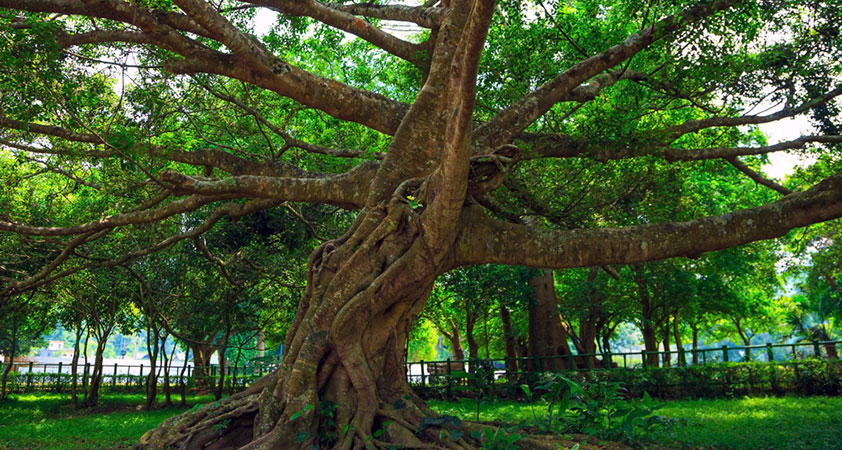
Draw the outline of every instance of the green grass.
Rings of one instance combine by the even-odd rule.
[[[638,443],[643,449],[656,444],[662,448],[677,449],[711,449],[747,450],[752,449],[825,450],[842,449],[842,398],[813,397],[803,398],[794,397],[774,398],[769,397],[726,400],[695,400],[666,402],[658,414],[674,419],[671,427],[658,430],[647,435],[647,441]],[[106,395],[95,411],[76,411],[70,406],[68,397],[54,394],[20,395],[0,404],[0,449],[119,449],[132,447],[143,433],[185,409],[176,408],[147,412],[140,410],[143,400],[141,395]],[[481,406],[480,421],[500,421],[516,423],[534,418],[529,404],[506,401],[486,401]],[[476,420],[476,400],[463,399],[457,402],[430,401],[430,405],[438,412],[472,420]],[[537,402],[533,407],[538,418],[546,413],[546,406]],[[212,396],[190,398],[191,404],[212,402]]]
[[[143,400],[142,395],[108,395],[103,397],[101,404],[95,411],[77,411],[72,408],[67,395],[45,394],[12,396],[9,400],[0,402],[0,449],[54,449],[59,450],[82,449],[114,449],[129,448],[137,442],[142,434],[158,425],[164,420],[185,410],[184,408],[171,408],[148,412],[140,410]],[[189,398],[189,405],[213,401],[211,396]]]
[[[649,433],[646,437],[649,444],[655,444],[672,449],[710,449],[747,450],[751,449],[824,450],[842,449],[842,398],[814,397],[770,397],[734,399],[673,401],[666,402],[657,414],[673,419],[671,426]],[[533,419],[532,410],[529,404],[507,401],[487,402],[481,407],[480,421],[493,421],[518,422]],[[476,420],[476,400],[462,399],[457,402],[430,401],[430,406],[439,413],[457,416],[466,419]],[[546,413],[546,405],[535,403],[535,412],[539,418]]]

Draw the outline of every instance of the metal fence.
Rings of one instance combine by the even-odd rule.
[[[42,391],[63,392],[68,390],[73,380],[71,365],[62,363],[13,362],[7,388],[12,392],[29,392]],[[171,365],[166,368],[160,365],[155,367],[158,385],[163,388],[168,381],[171,388],[184,386],[191,388],[200,383],[211,386],[220,379],[219,366],[198,366],[188,365],[187,367]],[[101,387],[106,390],[128,392],[143,391],[151,366],[142,364],[136,365],[124,365],[116,364],[103,366]],[[226,367],[224,378],[225,386],[230,389],[241,389],[270,370],[272,366],[259,365],[242,367]],[[87,386],[95,368],[91,363],[77,365],[76,380],[79,386]],[[0,374],[4,368],[4,363],[0,363]],[[165,379],[164,370],[170,375]]]
[[[666,352],[661,351],[653,352],[642,351],[613,353],[607,352],[512,358],[423,361],[407,363],[407,379],[410,384],[424,386],[431,380],[438,380],[446,376],[458,378],[464,374],[475,373],[477,368],[496,379],[513,379],[518,374],[533,372],[558,371],[585,371],[608,370],[615,368],[633,369],[651,366],[666,367],[682,367],[724,362],[739,362],[743,361],[766,362],[802,360],[815,357],[822,358],[837,359],[842,347],[842,340],[744,346],[691,349],[682,349]],[[653,360],[657,360],[658,364],[652,364]]]
[[[712,363],[749,361],[762,362],[779,362],[803,360],[813,358],[837,359],[842,347],[842,341],[815,341],[817,342],[694,349],[680,349],[668,352],[645,352],[597,353],[511,358],[463,360],[422,361],[406,363],[406,374],[408,382],[416,387],[441,386],[446,383],[448,392],[472,385],[469,381],[479,373],[493,382],[510,382],[530,373],[552,371],[587,372],[608,371],[615,368],[634,369],[653,366],[652,361],[657,360],[659,367],[685,367],[702,366]],[[14,392],[49,391],[61,392],[67,390],[72,382],[70,365],[61,363],[14,362],[8,388]],[[131,392],[142,391],[150,369],[149,365],[124,365],[116,364],[103,366],[102,388],[109,390]],[[202,383],[210,387],[220,379],[219,366],[196,367],[189,364],[182,374],[183,365],[171,365],[165,369],[159,364],[156,368],[159,386],[164,387],[164,370],[168,371],[170,387],[192,387]],[[258,364],[226,368],[224,383],[227,388],[235,390],[243,388],[253,381],[274,369],[280,361],[264,359]],[[93,370],[92,364],[80,364],[77,369],[77,384],[87,385]],[[0,362],[0,372],[4,368]]]

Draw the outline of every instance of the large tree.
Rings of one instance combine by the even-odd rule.
[[[308,448],[316,444],[345,448],[436,445],[453,448],[474,448],[469,434],[456,444],[433,426],[416,433],[423,418],[434,413],[411,392],[405,380],[404,349],[411,324],[424,306],[436,277],[456,267],[492,263],[561,268],[623,264],[702,253],[786,234],[791,229],[842,216],[842,173],[832,174],[804,191],[794,193],[757,173],[757,155],[811,145],[826,149],[842,140],[837,134],[810,135],[774,146],[742,127],[767,123],[816,110],[824,121],[837,122],[832,106],[842,88],[836,85],[842,59],[836,2],[771,1],[555,1],[431,0],[421,5],[375,2],[355,4],[309,0],[135,0],[0,0],[0,146],[17,157],[3,158],[3,172],[23,173],[0,199],[11,207],[0,212],[4,247],[26,240],[56,249],[37,270],[25,271],[4,260],[0,301],[87,267],[118,265],[204,233],[218,221],[296,202],[322,203],[358,212],[343,236],[325,241],[309,258],[306,291],[286,340],[283,366],[242,393],[170,420],[142,438],[142,446],[161,448]],[[692,164],[745,176],[786,196],[770,203],[694,217],[637,214],[620,220],[607,213],[573,214],[582,208],[609,208],[644,177],[666,186]],[[281,14],[273,30],[259,39],[248,32],[251,17],[269,11]],[[395,22],[410,23],[426,31],[413,38],[388,32]],[[46,199],[59,195],[78,207],[48,215]],[[579,175],[604,162],[613,176],[585,181]],[[321,420],[319,402],[337,403],[334,420]],[[91,243],[107,235],[116,243],[105,255]],[[316,441],[329,425],[339,427],[336,442]],[[756,112],[764,99],[783,106],[777,113]],[[33,186],[30,203],[6,202]],[[715,197],[718,186],[699,186]]]

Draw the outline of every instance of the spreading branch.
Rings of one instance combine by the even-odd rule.
[[[796,228],[842,216],[842,173],[837,173],[805,191],[791,194],[778,201],[766,205],[690,221],[649,224],[619,228],[589,229],[554,231],[509,223],[488,217],[480,206],[465,209],[461,221],[465,228],[460,236],[454,261],[456,265],[469,265],[493,263],[506,264],[522,264],[533,267],[558,269],[608,264],[628,264],[680,256],[697,257],[703,253],[732,247],[759,240],[777,238]]]

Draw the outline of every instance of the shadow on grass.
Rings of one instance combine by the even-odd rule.
[[[187,407],[175,407],[151,411],[142,411],[143,396],[118,394],[103,396],[97,409],[77,410],[70,404],[69,396],[52,394],[36,395],[19,395],[0,402],[0,449],[54,449],[59,450],[82,449],[106,449],[129,448],[137,442],[142,434],[159,424],[164,420],[185,410],[195,404],[213,401],[213,396],[206,396],[190,398]]]

